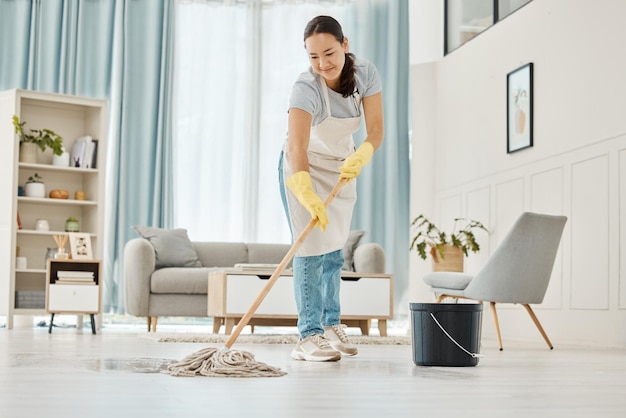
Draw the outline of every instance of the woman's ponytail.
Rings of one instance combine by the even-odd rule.
[[[354,54],[350,53],[346,53],[345,62],[340,78],[340,89],[339,93],[341,93],[343,97],[348,97],[353,94],[356,88],[355,72],[355,68],[354,63],[355,58]]]

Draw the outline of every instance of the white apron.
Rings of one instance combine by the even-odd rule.
[[[340,168],[343,164],[345,159],[355,151],[352,134],[359,129],[361,117],[345,118],[336,118],[332,116],[328,91],[325,81],[320,78],[328,116],[318,125],[311,127],[308,151],[309,169],[315,193],[324,201],[339,180]],[[343,186],[339,193],[326,209],[329,222],[324,233],[319,227],[315,227],[306,238],[299,249],[297,256],[316,256],[342,249],[348,238],[354,205],[356,201],[356,181],[354,180]],[[311,220],[311,215],[300,203],[291,191],[286,187],[286,193],[292,231],[294,240],[298,237]],[[283,163],[283,172],[285,180],[293,173],[288,163]],[[355,107],[360,110],[360,99],[355,92]],[[288,144],[284,145],[284,154],[288,161]]]

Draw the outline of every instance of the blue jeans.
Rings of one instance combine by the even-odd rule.
[[[279,159],[278,170],[279,185],[281,198],[283,206],[288,222],[290,228],[290,232],[292,236],[292,243],[293,241],[293,232],[291,228],[291,224],[290,219],[288,208],[287,199],[285,192],[285,188],[283,168],[284,155],[284,151],[281,151]]]
[[[318,256],[294,257],[293,264],[294,290],[298,315],[298,329],[302,339],[311,335],[324,333],[323,327],[336,325],[340,323],[340,294],[341,270],[344,260],[342,249]]]
[[[294,292],[298,314],[298,329],[302,339],[312,335],[325,333],[323,327],[336,325],[340,323],[340,295],[341,269],[344,262],[343,250],[338,250],[323,255],[302,257],[296,256],[293,261]],[[285,191],[282,167],[284,156],[281,151],[279,163],[279,182],[281,197],[286,214],[289,220],[289,214]],[[291,230],[293,243],[293,230]]]

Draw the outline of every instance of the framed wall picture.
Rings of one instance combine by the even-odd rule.
[[[93,259],[93,255],[90,237],[88,233],[69,233],[70,246],[71,250],[72,259]]]
[[[526,148],[533,146],[533,63],[528,63],[507,74],[507,153],[511,153]]]

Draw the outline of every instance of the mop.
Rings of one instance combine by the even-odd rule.
[[[317,219],[312,219],[293,244],[269,279],[267,283],[239,322],[222,348],[209,347],[191,354],[179,362],[170,365],[162,372],[174,376],[239,377],[277,377],[286,375],[287,373],[278,368],[273,367],[262,362],[256,361],[254,355],[247,351],[231,350],[232,346],[276,281],[294,256],[306,237],[317,224]],[[324,202],[327,207],[348,180],[340,179]]]

